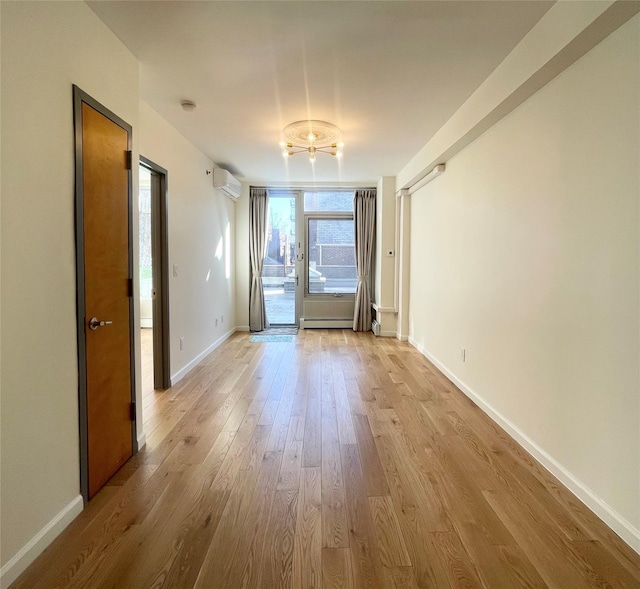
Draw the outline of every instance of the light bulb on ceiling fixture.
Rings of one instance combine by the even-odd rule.
[[[335,125],[326,121],[314,120],[292,122],[284,128],[281,137],[280,146],[284,157],[285,153],[289,156],[299,153],[307,153],[312,164],[316,161],[317,151],[339,158],[342,154],[341,130]]]

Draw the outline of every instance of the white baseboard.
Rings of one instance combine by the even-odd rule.
[[[635,527],[587,486],[510,421],[488,403],[484,399],[458,378],[443,364],[413,339],[409,337],[409,343],[417,349],[428,359],[464,393],[470,398],[492,419],[506,431],[535,459],[555,477],[635,551],[640,554],[640,531]]]
[[[146,434],[142,431],[137,437],[138,450],[141,450],[146,444]]]
[[[209,354],[218,347],[226,340],[235,333],[238,328],[233,328],[215,341],[181,369],[171,376],[171,385],[173,386],[183,378],[201,361]]]
[[[381,337],[396,337],[396,332],[394,331],[381,331],[379,335]]]
[[[409,341],[410,342],[411,342],[410,338],[406,335],[399,333],[401,332],[396,332],[395,335],[398,340],[405,342]],[[413,343],[414,347],[417,347]],[[422,352],[423,354],[425,353],[423,352]]]
[[[353,319],[347,319],[343,320],[335,319],[331,320],[319,319],[307,319],[301,318],[299,328],[303,330],[306,329],[322,328],[320,329],[337,328],[345,329],[353,327]]]
[[[250,327],[248,325],[246,326],[239,326],[235,328],[235,331],[244,332],[248,332],[250,331]]]
[[[15,580],[84,509],[83,497],[79,494],[52,519],[15,555],[0,569],[0,588],[5,589]]]

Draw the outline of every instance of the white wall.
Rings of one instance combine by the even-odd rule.
[[[34,3],[30,2],[2,2],[2,156],[2,343],[1,376],[2,381],[0,554],[4,584],[35,554],[29,551],[15,566],[11,559],[50,524],[53,529],[43,537],[44,544],[83,506],[79,494],[79,466],[74,219],[74,151],[72,107],[72,87],[74,83],[136,128],[138,120],[138,62],[83,2]],[[134,153],[137,157],[136,135],[134,131]],[[42,542],[34,547],[35,552],[42,548]]]
[[[374,299],[377,307],[376,314],[381,327],[381,335],[388,336],[395,336],[397,315],[394,311],[394,305],[396,262],[396,213],[395,177],[381,177],[377,184],[376,209],[376,238]],[[388,256],[387,251],[392,251],[394,256]]]
[[[616,0],[580,1],[570,1],[562,0],[555,3],[504,60],[487,78],[458,110],[398,174],[396,179],[397,189],[408,188],[425,176],[438,164],[448,160],[581,57],[638,12],[638,4],[634,2],[620,2]]]
[[[488,407],[509,422],[583,490],[613,527],[639,550],[640,509],[639,244],[640,78],[639,17],[635,17],[447,163],[445,174],[412,196],[410,341],[432,357]],[[466,362],[461,362],[460,347],[466,347]]]
[[[213,169],[213,162],[201,152],[146,103],[140,102],[140,154],[168,170],[168,230],[170,274],[169,281],[170,313],[171,371],[173,383],[185,374],[206,352],[219,343],[235,329],[235,258],[234,253],[235,231],[235,204],[213,187],[212,175],[205,173]],[[184,349],[180,350],[179,339],[184,336]],[[178,266],[178,276],[173,276],[173,266]]]

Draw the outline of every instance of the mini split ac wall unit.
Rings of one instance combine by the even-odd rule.
[[[219,168],[213,168],[213,181],[214,187],[221,191],[226,196],[235,202],[239,197],[241,193],[241,184],[229,171]]]

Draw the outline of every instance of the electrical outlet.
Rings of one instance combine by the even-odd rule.
[[[223,325],[224,321],[224,315],[222,315],[221,318],[221,322]]]
[[[461,347],[460,354],[461,361],[464,362],[466,361],[466,349],[463,347]]]
[[[173,277],[178,277],[179,274],[178,269],[178,264],[173,264]]]
[[[184,337],[181,337],[179,340],[179,344],[180,350],[183,350],[184,348]]]

